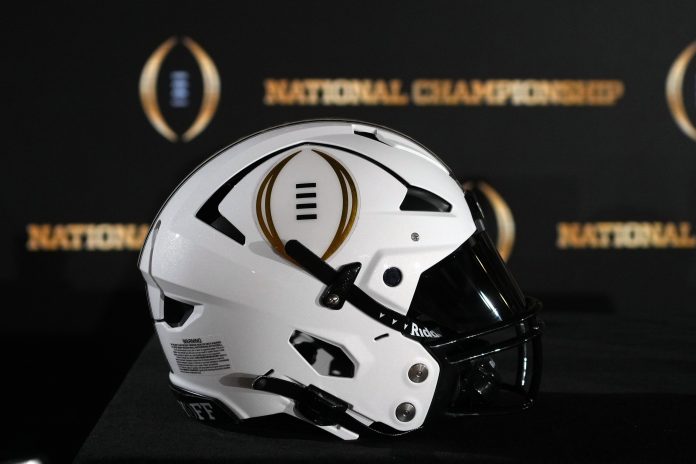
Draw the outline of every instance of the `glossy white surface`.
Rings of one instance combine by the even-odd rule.
[[[439,372],[438,365],[420,344],[370,318],[348,303],[340,310],[331,311],[317,303],[325,285],[274,251],[261,232],[255,209],[260,184],[271,168],[288,155],[300,151],[279,174],[271,198],[272,218],[281,240],[298,239],[320,256],[334,236],[341,212],[341,190],[335,173],[326,161],[312,152],[315,147],[335,158],[350,174],[357,187],[358,204],[356,221],[346,239],[327,261],[334,268],[357,261],[363,264],[356,284],[378,301],[400,313],[407,313],[420,273],[451,253],[476,229],[460,187],[440,162],[413,142],[393,132],[359,123],[328,121],[297,124],[269,130],[231,146],[202,166],[177,189],[156,219],[160,227],[146,239],[139,265],[146,281],[154,319],[162,319],[161,292],[174,299],[194,304],[196,309],[183,327],[172,328],[163,322],[156,322],[157,332],[173,371],[171,381],[178,386],[219,399],[242,418],[285,412],[294,415],[291,400],[251,389],[234,379],[259,376],[274,368],[274,375],[318,387],[353,405],[353,410],[371,421],[382,422],[400,431],[420,427],[431,403]],[[200,336],[220,338],[230,356],[230,368],[211,375],[180,373],[169,344]],[[294,350],[288,339],[296,329],[341,347],[357,365],[354,378],[321,376]],[[252,162],[277,151],[281,152],[249,172],[220,203],[218,211],[243,233],[246,240],[243,246],[196,218],[196,212],[221,185]],[[453,205],[450,213],[400,211],[399,207],[406,193],[406,187],[383,168],[346,150],[355,151],[391,169],[411,185],[431,191]],[[317,220],[296,221],[297,182],[317,182]],[[393,412],[402,401],[416,405],[416,417],[410,422],[399,422]],[[426,381],[418,384],[408,381],[407,371],[415,363],[424,363],[430,372]],[[387,287],[381,278],[385,269],[398,266],[404,276],[397,287]],[[354,134],[355,129],[374,132],[387,144]],[[322,427],[344,438],[355,438],[354,434],[332,427]],[[417,242],[410,239],[413,232],[421,237]],[[374,338],[386,333],[390,335],[375,342]]]

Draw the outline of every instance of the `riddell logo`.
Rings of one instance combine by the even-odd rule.
[[[676,58],[669,72],[666,83],[666,93],[668,105],[674,119],[678,126],[687,136],[696,141],[696,58],[696,42],[693,42]]]
[[[427,328],[421,328],[416,324],[412,322],[411,325],[411,329],[410,334],[411,336],[431,338],[438,338],[442,336],[435,331]]]
[[[177,38],[171,36],[154,51],[145,64],[141,73],[139,85],[139,93],[143,109],[147,118],[157,132],[171,142],[188,142],[198,136],[210,123],[216,111],[220,97],[220,80],[218,71],[212,59],[200,45],[189,37]]]

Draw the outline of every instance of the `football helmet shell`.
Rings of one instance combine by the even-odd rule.
[[[241,140],[208,159],[179,185],[157,215],[140,255],[139,266],[147,284],[148,297],[156,331],[170,366],[170,382],[185,410],[196,419],[215,422],[222,413],[238,421],[282,412],[306,420],[344,439],[356,438],[364,428],[394,434],[418,429],[435,410],[447,411],[465,386],[494,377],[471,359],[486,359],[499,350],[537,343],[540,329],[527,302],[487,238],[472,196],[466,196],[446,165],[426,149],[405,136],[381,127],[350,121],[312,121],[278,127]],[[512,339],[475,346],[466,337],[502,327],[516,330]],[[529,404],[539,379],[526,395]],[[468,380],[463,378],[461,364],[467,364]],[[466,314],[473,298],[478,306]]]

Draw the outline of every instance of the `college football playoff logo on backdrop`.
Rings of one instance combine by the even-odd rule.
[[[669,72],[666,83],[666,87],[667,101],[672,115],[680,129],[689,137],[696,141],[696,58],[696,41],[690,44],[677,58],[674,62]]]
[[[199,135],[210,123],[216,111],[220,97],[220,78],[213,60],[199,44],[189,37],[170,37],[154,51],[145,64],[141,73],[139,85],[139,93],[143,109],[150,123],[163,137],[172,142],[180,141],[187,142]]]
[[[267,240],[280,255],[292,260],[286,253],[282,240],[293,238],[300,239],[304,244],[324,260],[332,256],[349,235],[355,223],[358,210],[358,194],[356,184],[349,172],[339,161],[322,149],[308,147],[290,153],[273,167],[264,178],[259,188],[256,200],[256,213],[260,229]],[[321,231],[335,231],[328,234]]]

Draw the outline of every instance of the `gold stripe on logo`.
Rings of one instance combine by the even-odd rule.
[[[354,182],[347,170],[336,160],[327,154],[313,148],[313,151],[323,157],[332,167],[339,181],[342,193],[342,207],[341,220],[332,241],[324,254],[323,253],[322,259],[326,260],[338,249],[345,240],[353,227],[357,213],[358,200],[357,195],[357,190]],[[349,211],[347,191],[350,191],[350,213]]]
[[[173,131],[164,118],[161,112],[157,98],[157,84],[159,73],[162,63],[171,50],[176,45],[177,39],[172,36],[159,46],[151,55],[144,66],[140,77],[139,90],[141,102],[145,113],[149,121],[157,131],[169,141],[174,142],[178,139],[177,134]]]
[[[678,56],[670,69],[666,82],[666,95],[669,108],[675,121],[682,131],[689,137],[696,141],[696,128],[690,120],[686,110],[683,94],[683,83],[686,72],[690,62],[696,53],[696,42],[693,42]]]
[[[218,71],[212,59],[198,43],[188,37],[183,37],[183,44],[187,47],[194,57],[199,67],[201,73],[203,85],[203,97],[200,110],[195,120],[191,126],[182,136],[183,142],[188,142],[197,136],[205,129],[212,119],[216,111],[220,97],[220,80]]]
[[[284,159],[271,169],[262,182],[257,195],[256,206],[256,214],[263,234],[274,249],[282,256],[289,260],[293,261],[291,257],[285,252],[284,246],[274,225],[272,217],[270,201],[273,187],[280,172],[289,161],[301,151],[300,150],[293,153]]]

